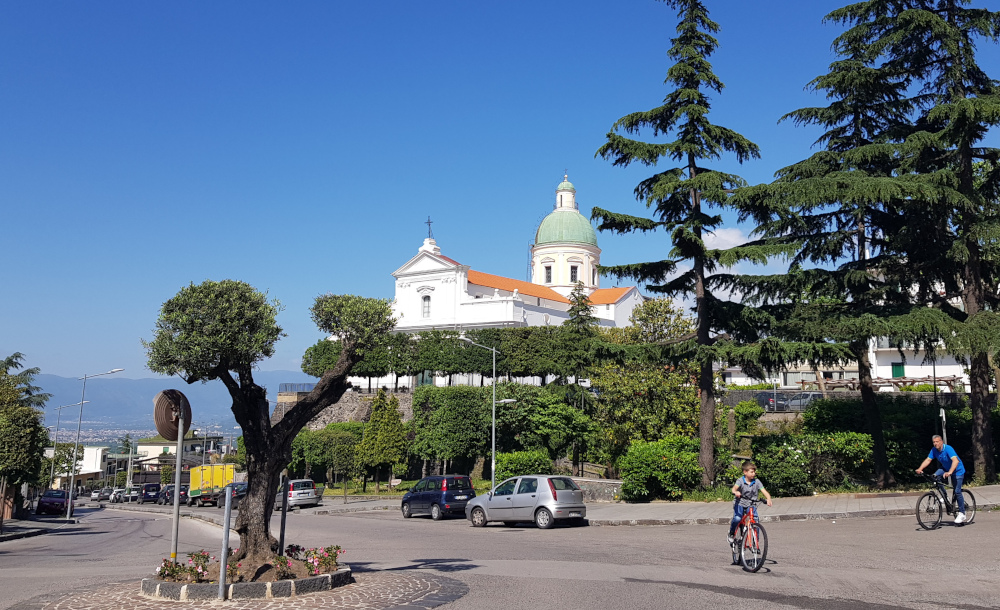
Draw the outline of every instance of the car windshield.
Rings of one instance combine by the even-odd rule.
[[[571,479],[562,477],[552,478],[551,481],[554,487],[557,491],[562,490],[578,490],[580,489]]]
[[[60,498],[65,498],[67,493],[63,490],[47,490],[43,495],[43,497]]]
[[[448,486],[449,490],[465,490],[472,489],[471,479],[464,477],[457,477],[448,479]]]

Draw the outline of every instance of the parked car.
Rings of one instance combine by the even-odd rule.
[[[100,489],[93,489],[90,495],[90,500],[95,501],[99,501]]]
[[[98,495],[98,501],[106,501],[110,500],[112,492],[113,492],[113,488],[110,487],[100,488]]]
[[[174,484],[169,484],[162,487],[157,498],[157,504],[172,505],[173,503],[173,492]],[[187,500],[188,485],[182,485],[179,494],[181,504],[185,504]]]
[[[755,394],[755,401],[768,412],[787,411],[787,395],[781,392],[763,391]]]
[[[500,521],[507,525],[532,521],[541,529],[550,529],[558,521],[583,524],[586,516],[586,507],[583,500],[583,492],[570,477],[556,475],[528,475],[508,479],[500,483],[489,493],[470,500],[465,507],[466,516],[475,527],[482,527],[492,521]]]
[[[247,493],[248,484],[244,481],[239,483],[233,483],[230,488],[230,492],[232,496],[232,507],[236,508],[238,503]],[[223,496],[217,504],[217,507],[223,508],[225,504],[224,498]],[[275,507],[280,509],[280,498],[279,501],[279,505]]]
[[[823,398],[823,394],[820,392],[801,392],[788,398],[786,402],[786,410],[791,411],[805,411],[809,405],[816,400]]]
[[[45,491],[39,499],[35,509],[35,515],[48,514],[54,514],[58,515],[65,512],[68,493],[64,490],[54,490],[50,489]]]
[[[110,503],[119,503],[123,502],[126,490],[123,488],[114,488],[109,499]]]
[[[138,502],[140,488],[136,486],[137,487],[130,487],[126,489],[123,495],[123,502]]]
[[[401,508],[404,519],[416,514],[429,514],[433,520],[438,520],[448,514],[464,514],[466,505],[469,500],[476,497],[471,480],[468,476],[460,475],[428,476],[417,482],[402,498]]]
[[[287,508],[299,506],[313,506],[318,504],[319,500],[316,494],[315,483],[310,479],[289,480]],[[282,498],[281,487],[276,495],[276,503],[275,508],[280,509],[282,505]]]
[[[153,502],[157,501],[161,488],[161,484],[157,483],[145,483],[138,490],[138,503],[142,504],[148,501]]]

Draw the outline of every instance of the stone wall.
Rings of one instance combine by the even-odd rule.
[[[370,394],[347,391],[338,402],[328,407],[313,419],[306,427],[311,430],[323,429],[328,423],[355,421],[366,421],[370,414],[370,405],[376,394]],[[306,393],[279,393],[276,407],[272,415],[272,422],[279,420],[285,411],[295,405]],[[398,399],[403,421],[409,421],[412,417],[412,393],[395,393],[389,392],[388,395],[394,396]]]

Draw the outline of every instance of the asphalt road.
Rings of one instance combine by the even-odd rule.
[[[1000,607],[1000,556],[996,542],[1000,537],[1000,513],[980,513],[972,525],[920,531],[912,517],[767,523],[770,544],[768,562],[760,573],[750,574],[731,564],[723,526],[611,527],[558,528],[545,531],[526,526],[510,528],[499,525],[476,530],[461,518],[435,522],[423,516],[404,521],[397,511],[335,515],[289,514],[286,541],[308,546],[338,544],[348,550],[343,559],[357,570],[430,570],[468,583],[471,592],[446,608],[722,608],[802,608],[812,610],[960,607],[969,610]],[[105,510],[83,515],[84,523],[50,535],[0,545],[0,608],[51,591],[139,578],[151,571],[170,547],[169,517]],[[184,519],[180,551],[217,547],[221,538],[220,528]]]

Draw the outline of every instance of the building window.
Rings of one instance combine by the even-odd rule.
[[[900,378],[905,377],[905,368],[904,363],[900,362],[891,363],[892,371],[892,378]]]
[[[431,297],[429,296],[422,296],[422,318],[430,318]]]
[[[596,286],[597,284],[597,273],[596,269],[592,269],[592,285]]]
[[[552,267],[550,266],[545,266],[545,283],[549,284],[552,283]]]
[[[578,280],[578,267],[574,265],[570,267],[570,282],[575,284]]]

